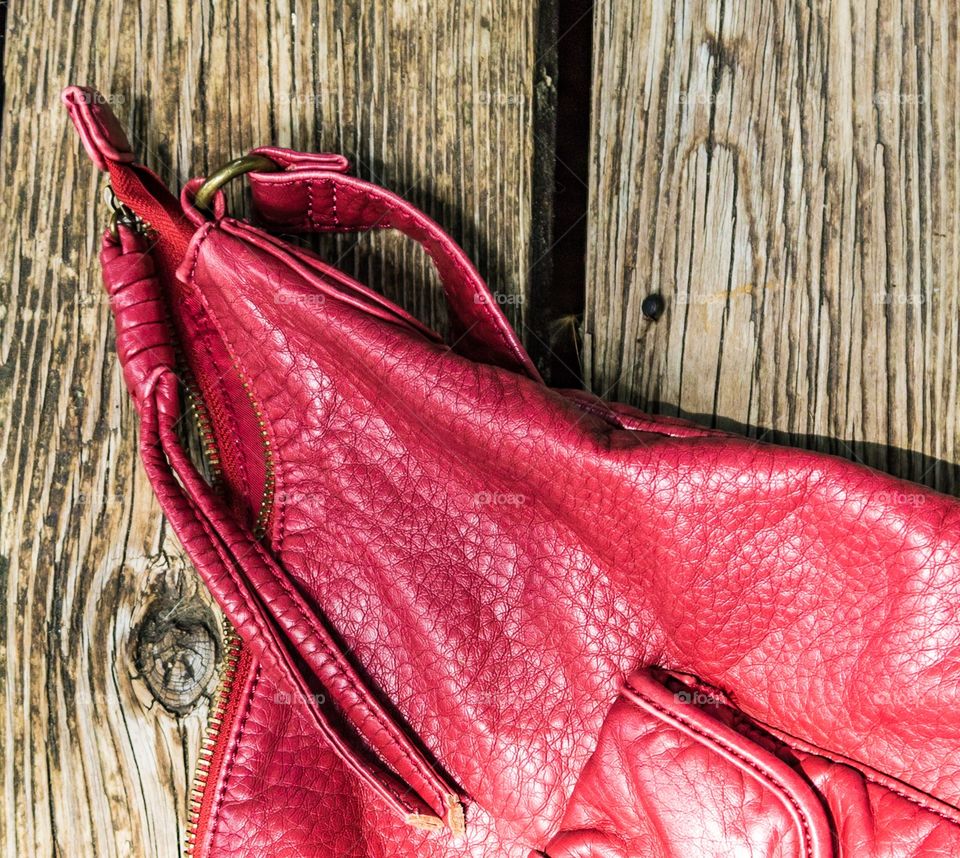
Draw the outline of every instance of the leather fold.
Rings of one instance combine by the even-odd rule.
[[[134,162],[134,154],[124,129],[110,107],[109,102],[98,90],[89,87],[71,86],[62,90],[61,99],[78,133],[88,155],[100,171],[107,171],[111,164],[128,164]]]

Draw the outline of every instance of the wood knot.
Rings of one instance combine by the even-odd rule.
[[[215,618],[210,608],[197,596],[176,599],[176,592],[164,591],[152,601],[141,620],[136,635],[136,660],[138,671],[154,697],[166,708],[178,714],[186,714],[207,691],[216,672],[221,647]]]

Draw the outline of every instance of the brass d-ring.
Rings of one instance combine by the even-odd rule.
[[[211,174],[197,191],[194,197],[194,205],[200,210],[209,210],[215,193],[226,183],[236,177],[251,171],[271,172],[279,169],[279,165],[267,157],[253,154],[240,157],[231,161]]]

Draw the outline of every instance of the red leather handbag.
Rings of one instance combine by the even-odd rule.
[[[196,786],[189,847],[202,856],[461,856],[579,858],[641,856],[926,857],[960,854],[960,503],[841,459],[764,444],[545,386],[468,258],[433,221],[388,191],[350,176],[342,157],[261,148],[228,174],[247,167],[259,228],[227,215],[217,186],[226,174],[188,182],[178,202],[134,156],[118,123],[96,92],[72,86],[62,95],[91,159],[105,171],[122,206],[102,245],[103,276],[116,319],[117,352],[141,421],[141,457],[167,517],[237,632]],[[375,230],[397,229],[424,245],[443,281],[455,331],[450,346],[402,310],[276,233]],[[209,446],[213,485],[202,479],[176,432],[183,378],[187,378]]]

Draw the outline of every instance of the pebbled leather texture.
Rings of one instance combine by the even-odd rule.
[[[282,171],[250,175],[258,217],[277,232],[398,228],[425,245],[438,266],[455,318],[469,335],[450,348],[402,311],[305,251],[217,210],[210,220],[192,209],[193,182],[181,200],[192,237],[172,284],[132,232],[105,238],[102,262],[118,325],[118,351],[142,421],[141,450],[166,515],[255,659],[241,688],[198,851],[203,855],[500,857],[753,856],[928,858],[960,854],[960,506],[957,501],[840,459],[756,442],[544,386],[470,263],[437,225],[395,196],[347,175],[343,159],[269,149]],[[170,336],[182,337],[193,370],[230,413],[217,428],[221,448],[242,441],[222,498],[202,482],[175,439],[176,395],[170,341],[158,337],[157,309],[166,297]],[[252,402],[270,452],[273,482],[246,460]],[[250,534],[257,500],[273,492],[263,547]],[[74,102],[86,143],[97,117]],[[233,371],[250,396],[222,395]],[[125,167],[97,148],[113,175]]]

